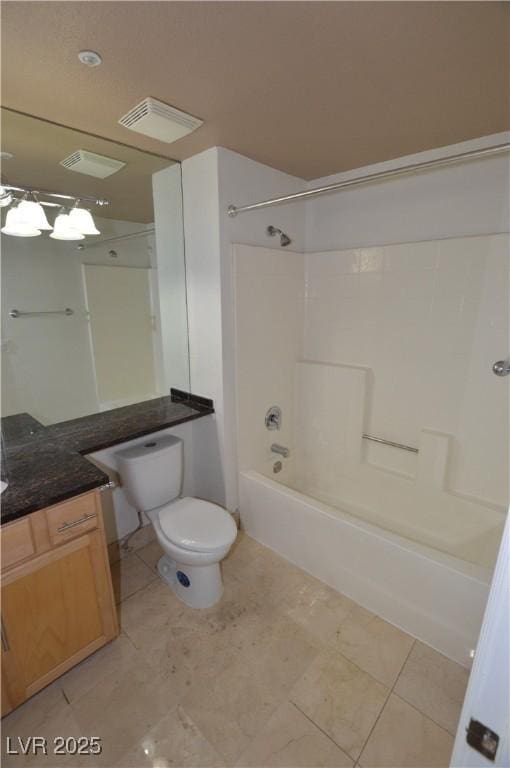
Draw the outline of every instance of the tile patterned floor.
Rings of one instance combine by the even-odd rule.
[[[2,757],[5,768],[12,766],[103,766],[107,768],[240,767],[432,768],[447,767],[468,675],[464,669],[307,575],[242,533],[223,567],[225,591],[222,601],[211,609],[195,612],[179,602],[154,570],[161,550],[145,528],[133,542],[135,550],[111,564],[122,630],[120,636],[3,720],[4,736],[101,736],[104,750],[99,757]]]

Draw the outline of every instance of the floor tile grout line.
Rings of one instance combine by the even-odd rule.
[[[123,598],[120,599],[116,606],[120,606],[124,602],[130,599],[136,595],[144,589],[148,587],[155,582],[158,578],[158,574],[147,566],[153,576],[151,580],[142,586],[137,589],[132,593]]]
[[[396,678],[392,686],[387,686],[343,654],[331,643],[329,647],[323,646],[317,653],[324,652],[332,656],[336,655],[340,656],[346,661],[354,666],[362,673],[369,676],[373,680],[386,688],[388,692],[383,705],[363,745],[358,757],[361,755],[375,727],[385,708],[403,669],[416,643],[416,638],[410,636],[412,640],[410,648],[403,661]],[[352,756],[347,754],[320,726],[301,710],[298,705],[289,698],[290,703],[333,743],[338,748],[352,760]],[[353,604],[350,609],[340,623],[339,626],[346,620],[357,604],[352,600]],[[307,670],[305,670],[298,680],[305,674]]]
[[[383,705],[363,745],[358,757],[358,761],[360,759],[382,715],[385,710],[390,698],[393,693],[395,685],[396,685],[402,671],[412,651],[416,642],[416,639],[414,639],[399,672],[394,682],[392,687],[388,691],[388,693]]]
[[[348,753],[324,730],[310,717],[293,701],[289,699],[289,703],[297,709],[314,727],[318,730],[330,741],[349,759],[354,761],[354,758]]]
[[[446,728],[435,720],[429,715],[423,712],[415,705],[408,701],[402,696],[398,693],[394,693],[394,695],[414,710],[420,715],[434,724],[450,736],[450,737],[455,738],[455,734],[453,734]]]
[[[191,716],[187,710],[179,700],[173,708],[177,713],[180,709],[185,715],[193,724],[196,730],[200,735],[200,737],[216,755],[220,761],[223,760],[222,754],[221,754],[219,749],[207,738],[205,734]],[[236,761],[238,760],[242,754],[242,752],[237,756]],[[167,716],[165,715],[163,719]]]
[[[151,566],[138,554],[139,550],[135,550],[132,554],[136,555],[138,559],[139,560],[152,572],[158,575],[158,573],[155,566]],[[139,548],[142,549],[144,548]]]
[[[136,652],[140,652],[140,650],[135,644],[133,640],[125,629],[121,628],[121,632],[120,632],[118,637],[119,637],[123,634]]]
[[[369,672],[356,663],[335,647],[323,647],[321,652],[327,653],[329,656],[336,655],[340,656],[343,660],[347,662],[353,666],[358,670],[369,677],[375,682],[380,685],[389,690],[389,694],[394,690],[388,684],[384,683]],[[407,660],[409,654],[405,658],[404,665]],[[413,638],[413,646],[415,641]]]
[[[395,680],[391,689],[392,694],[396,686],[407,663],[416,644],[417,640],[416,638],[413,638],[413,641],[411,645],[410,649],[403,662]]]
[[[155,536],[147,542],[141,546],[131,550],[127,551],[123,551],[123,554],[115,558],[115,560],[111,560],[109,554],[108,559],[110,567],[120,562],[128,557],[133,554],[138,554],[138,552],[151,544],[158,539]],[[111,542],[107,546],[108,550],[112,544],[119,545],[117,549],[121,549],[122,547],[120,543],[123,540],[118,540]]]
[[[372,735],[372,734],[376,727],[381,717],[392,694],[392,690],[388,688],[388,692],[380,711],[377,716],[376,719],[365,740],[358,756],[358,760],[362,756],[363,752],[367,745]]]
[[[283,699],[274,705],[271,709],[269,713],[260,724],[260,728],[249,740],[246,746],[241,748],[241,750],[237,753],[233,759],[233,763],[236,764],[244,753],[249,747],[257,736],[259,736],[271,718],[285,701],[285,697]],[[225,765],[230,764],[230,758],[226,758],[220,748],[216,748],[213,744],[213,747],[225,761]],[[182,708],[187,712],[184,706]],[[195,722],[192,717],[190,718]]]
[[[401,676],[405,666],[417,642],[422,642],[415,638],[410,650],[404,662],[392,688],[391,693],[393,693],[410,706],[422,716],[427,718],[451,736],[455,737],[445,726],[437,721],[428,714],[424,712],[406,698],[400,693],[395,692],[395,689]]]

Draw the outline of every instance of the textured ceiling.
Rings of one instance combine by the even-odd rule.
[[[2,3],[2,103],[8,107],[181,160],[212,145],[220,145],[296,175],[311,178],[508,129],[510,125],[508,85],[510,4],[503,2],[93,2],[18,2],[14,0]],[[150,95],[203,119],[206,124],[189,137],[169,145],[145,138],[117,125],[117,120],[143,98]],[[92,70],[78,63],[77,54],[81,48],[100,51],[104,64]]]
[[[2,180],[13,185],[63,193],[75,196],[89,196],[111,200],[109,207],[94,208],[104,217],[147,223],[153,221],[152,174],[172,164],[170,160],[57,125],[3,108],[1,114],[2,149],[11,152],[15,157],[2,163]],[[78,149],[83,149],[110,157],[126,163],[125,167],[106,179],[99,179],[71,171],[60,165],[60,161]]]

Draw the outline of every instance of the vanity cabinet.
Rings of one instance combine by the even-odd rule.
[[[104,531],[100,492],[94,491],[74,498],[61,504],[34,513],[1,528],[2,548],[1,586],[2,694],[2,716],[7,713],[86,657],[111,640],[119,633]]]

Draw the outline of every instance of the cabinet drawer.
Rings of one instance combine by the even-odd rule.
[[[13,523],[2,526],[1,533],[2,570],[7,568],[28,558],[35,554],[35,549],[29,517],[27,517]]]
[[[50,540],[53,546],[80,535],[84,532],[94,529],[98,524],[97,512],[94,494],[89,494],[73,499],[46,510],[46,515]]]

